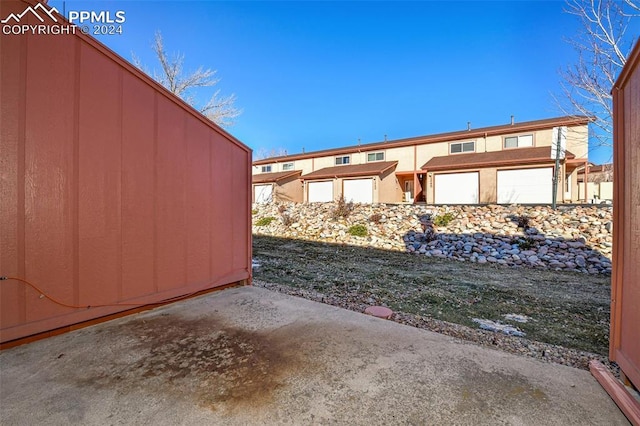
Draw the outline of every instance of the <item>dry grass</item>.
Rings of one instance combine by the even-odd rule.
[[[559,272],[534,269],[514,269],[487,264],[482,265],[436,259],[393,251],[260,236],[254,236],[254,258],[263,265],[253,273],[256,279],[318,292],[334,297],[357,298],[365,303],[385,305],[396,311],[420,315],[477,328],[472,318],[480,318],[512,324],[526,333],[528,339],[604,355],[608,349],[610,278],[569,272]],[[524,315],[532,319],[526,323],[510,322],[503,317],[507,314]]]

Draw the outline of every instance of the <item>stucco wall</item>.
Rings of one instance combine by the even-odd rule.
[[[292,176],[292,177],[278,181],[274,188],[277,200],[280,201],[303,202],[303,186],[301,180],[296,176]]]
[[[377,194],[374,198],[374,202],[402,202],[402,190],[393,170],[389,170],[377,178],[378,190],[374,191],[374,195],[377,191]],[[392,200],[394,201],[387,201]]]

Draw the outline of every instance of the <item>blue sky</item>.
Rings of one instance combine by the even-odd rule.
[[[560,1],[444,2],[350,2],[148,1],[93,2],[51,0],[50,4],[60,10],[126,11],[122,35],[99,36],[101,41],[128,60],[135,54],[149,67],[158,67],[150,47],[156,30],[162,31],[167,52],[184,53],[186,71],[202,66],[218,70],[222,94],[236,93],[238,107],[244,111],[229,132],[257,151],[275,149],[295,153],[355,144],[401,138],[466,129],[468,120],[474,128],[508,123],[512,114],[518,122],[563,115],[551,96],[560,93],[559,71],[575,60],[576,54],[564,40],[580,29],[576,18],[563,12],[564,3]],[[610,160],[610,151],[601,149],[590,152],[591,160],[597,163]],[[205,98],[212,93],[204,90],[201,97]]]

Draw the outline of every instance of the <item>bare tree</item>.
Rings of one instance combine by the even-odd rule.
[[[584,115],[593,117],[596,130],[593,134],[600,146],[612,147],[612,102],[611,89],[629,54],[637,34],[626,34],[631,20],[640,18],[640,3],[635,0],[567,0],[565,12],[579,17],[582,24],[582,32],[568,41],[578,53],[578,62],[561,72],[562,82],[562,99],[556,98],[557,103],[565,113],[573,115]]]
[[[276,157],[287,156],[287,150],[283,148],[273,148],[269,149],[261,148],[254,152],[253,160],[255,161],[265,159]]]
[[[588,180],[590,182],[598,183],[607,182],[613,182],[613,164],[609,163],[610,164],[604,164],[600,166],[591,167],[593,168],[589,171]]]
[[[157,31],[155,35],[154,43],[152,47],[161,66],[161,73],[154,70],[150,74],[157,81],[173,93],[181,98],[186,102],[198,109],[205,116],[222,127],[228,127],[235,124],[235,119],[243,112],[235,107],[236,95],[232,94],[228,96],[221,96],[219,89],[215,91],[207,103],[200,107],[196,107],[195,91],[200,88],[215,86],[221,80],[216,75],[218,70],[204,69],[200,67],[189,75],[183,72],[184,55],[179,53],[169,57],[165,51],[161,33]],[[138,68],[145,70],[140,60],[134,54],[133,61]]]

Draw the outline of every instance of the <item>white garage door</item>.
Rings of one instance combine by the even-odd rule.
[[[443,174],[435,175],[435,189],[434,200],[436,204],[477,204],[479,199],[478,194],[479,189],[478,178],[478,172],[471,172],[467,173]]]
[[[254,197],[255,203],[267,203],[272,201],[272,194],[273,188],[272,184],[268,184],[264,185],[254,185]]]
[[[497,202],[501,204],[522,203],[539,203],[544,204],[552,202],[552,168],[536,168],[532,169],[510,170],[497,171]]]
[[[370,177],[369,179],[361,179],[343,180],[343,192],[345,201],[351,201],[355,203],[373,203],[373,181]]]
[[[333,181],[325,181],[321,182],[308,182],[308,202],[329,202],[333,201]]]

